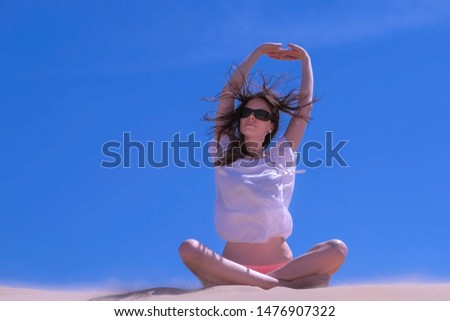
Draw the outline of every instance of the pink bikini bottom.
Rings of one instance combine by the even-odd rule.
[[[263,265],[243,265],[246,267],[255,271],[259,272],[263,274],[267,274],[285,265],[287,263],[277,263],[279,264]]]

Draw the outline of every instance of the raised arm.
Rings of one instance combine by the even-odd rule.
[[[300,60],[302,68],[302,77],[301,84],[298,96],[298,100],[299,106],[304,106],[296,112],[297,117],[292,117],[286,130],[284,135],[287,141],[291,142],[291,146],[294,151],[297,150],[303,137],[312,108],[313,86],[313,76],[311,60],[307,52],[299,46],[292,44],[288,44],[289,49],[282,49],[277,53],[270,54],[269,56],[276,59],[285,60]]]
[[[237,69],[232,75],[227,83],[223,88],[220,95],[217,112],[217,117],[223,116],[233,111],[235,102],[233,93],[240,90],[243,86],[246,80],[248,74],[253,66],[262,55],[266,54],[269,56],[281,50],[281,43],[264,43],[258,47],[239,65]],[[216,128],[221,125],[220,120],[216,120]],[[217,132],[215,132],[215,137],[217,140]]]

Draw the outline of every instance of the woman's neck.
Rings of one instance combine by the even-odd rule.
[[[246,141],[245,144],[246,149],[249,153],[251,157],[258,158],[264,157],[264,149],[262,145],[262,142],[254,141]]]

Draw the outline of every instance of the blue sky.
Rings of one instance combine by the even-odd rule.
[[[450,187],[449,159],[450,79],[450,5],[445,1],[244,1],[134,1],[130,3],[105,1],[2,1],[0,8],[0,90],[2,154],[0,161],[0,284],[48,286],[118,286],[128,288],[155,286],[197,287],[198,283],[178,258],[177,247],[185,239],[194,237],[220,252],[224,243],[215,233],[213,218],[215,192],[213,170],[205,166],[181,168],[172,163],[166,168],[137,167],[137,151],[132,151],[131,168],[102,169],[102,145],[109,141],[121,141],[124,132],[129,132],[133,141],[155,142],[157,156],[161,156],[160,145],[178,133],[183,140],[193,133],[199,142],[208,142],[208,124],[200,120],[204,114],[217,106],[201,100],[219,92],[232,63],[240,63],[253,48],[265,41],[298,43],[309,51],[313,62],[316,95],[323,98],[316,104],[304,140],[325,143],[325,132],[332,131],[334,141],[349,140],[340,153],[350,166],[306,168],[306,173],[298,176],[290,210],[294,218],[294,232],[288,241],[297,256],[318,242],[340,237],[349,246],[349,259],[333,279],[333,284],[387,280],[450,280]],[[263,58],[254,67],[272,73],[300,76],[299,62],[281,62]],[[314,157],[324,157],[319,150]]]

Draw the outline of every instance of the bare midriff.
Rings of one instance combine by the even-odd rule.
[[[255,243],[233,242],[227,242],[224,249],[222,256],[237,263],[247,265],[268,265],[289,262],[292,258],[292,252],[283,237],[275,237],[264,243]]]

